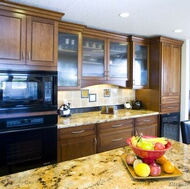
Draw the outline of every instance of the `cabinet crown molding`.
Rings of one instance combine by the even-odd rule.
[[[1,1],[0,4],[0,10],[4,10],[9,11],[16,13],[32,16],[35,16],[43,18],[47,18],[53,20],[60,20],[63,15],[64,17],[64,13],[54,11],[50,10],[42,9],[43,8],[34,7],[26,5],[25,5],[18,3],[9,2],[5,1]]]

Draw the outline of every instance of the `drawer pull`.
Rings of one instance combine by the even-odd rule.
[[[175,107],[168,106],[170,107],[166,107],[169,109],[173,109]]]
[[[146,122],[150,122],[152,120],[148,119],[146,119],[142,121]]]
[[[122,124],[118,124],[120,125],[112,125],[112,128],[120,127],[124,125]]]
[[[80,130],[82,131],[73,131],[72,134],[79,134],[84,132],[84,130]]]
[[[114,142],[122,140],[124,138],[120,138],[116,139],[113,139],[112,142]]]

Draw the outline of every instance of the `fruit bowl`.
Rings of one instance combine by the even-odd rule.
[[[151,162],[151,160],[154,160],[164,155],[166,151],[168,151],[172,146],[170,142],[168,141],[166,142],[168,142],[165,149],[161,150],[145,150],[137,147],[133,145],[132,145],[131,141],[132,137],[128,138],[126,142],[127,142],[127,143],[132,149],[134,153],[138,156],[143,159],[149,159],[149,162]],[[156,138],[153,136],[143,136],[143,138]]]

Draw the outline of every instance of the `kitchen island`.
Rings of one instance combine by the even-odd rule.
[[[62,162],[57,164],[51,165],[14,174],[5,176],[0,178],[0,188],[3,189],[126,189],[130,188],[135,189],[153,189],[151,188],[158,189],[178,189],[176,188],[185,189],[190,188],[190,146],[176,141],[170,140],[172,144],[172,148],[166,152],[168,159],[173,162],[176,167],[182,172],[182,176],[177,177],[173,178],[161,179],[144,179],[146,180],[138,179],[134,179],[126,167],[121,158],[121,154],[131,152],[131,148],[128,146],[85,157],[68,161]]]

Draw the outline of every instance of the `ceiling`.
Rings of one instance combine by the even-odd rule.
[[[170,37],[183,40],[190,39],[190,0],[31,0],[10,0],[10,1],[43,8],[65,13],[65,14],[62,18],[62,20],[76,23],[86,25],[93,28],[114,32],[128,34],[138,35],[148,37],[159,35]],[[130,15],[126,18],[122,18],[118,15],[123,12],[128,12]],[[176,33],[172,32],[176,29],[180,29],[184,30],[180,33]]]

